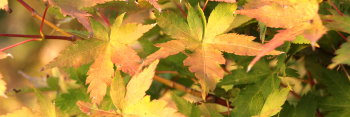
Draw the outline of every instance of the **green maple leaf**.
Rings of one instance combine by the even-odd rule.
[[[106,92],[107,85],[109,85],[114,72],[113,65],[114,64],[120,69],[124,72],[128,73],[132,75],[137,71],[141,60],[137,53],[129,46],[132,44],[146,32],[151,29],[155,25],[145,25],[133,23],[124,24],[122,23],[124,15],[123,13],[122,15],[118,16],[115,21],[111,28],[110,34],[101,24],[99,24],[96,22],[92,22],[95,36],[98,39],[88,40],[82,40],[78,41],[74,44],[62,52],[55,61],[51,62],[48,66],[51,67],[55,66],[62,67],[75,66],[75,67],[95,61],[90,67],[87,73],[88,76],[85,83],[90,84],[88,90],[93,103],[99,103],[103,98]]]

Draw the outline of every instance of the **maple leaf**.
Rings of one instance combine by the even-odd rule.
[[[92,30],[88,17],[92,15],[84,11],[82,11],[83,8],[95,6],[95,5],[100,4],[111,1],[126,1],[124,0],[45,0],[43,1],[48,1],[49,4],[60,8],[62,13],[65,15],[68,15],[77,18],[78,21],[90,32],[92,32]]]
[[[146,64],[156,59],[164,58],[168,56],[176,54],[180,52],[186,52],[183,50],[189,50],[193,52],[186,55],[189,56],[183,61],[184,65],[189,66],[189,70],[195,73],[196,78],[197,77],[202,88],[202,97],[205,98],[208,91],[213,90],[219,80],[223,78],[224,72],[220,65],[225,63],[225,59],[222,55],[222,51],[233,53],[239,55],[244,55],[251,56],[256,55],[263,49],[261,44],[252,41],[256,37],[241,35],[233,33],[222,34],[229,31],[231,26],[230,25],[234,20],[235,16],[232,14],[236,8],[236,4],[220,3],[211,13],[207,23],[203,12],[199,6],[194,8],[188,5],[188,11],[187,22],[179,16],[171,12],[159,16],[157,20],[158,25],[163,29],[163,31],[175,39],[161,44],[156,44],[160,49],[146,58],[145,62]],[[277,55],[282,52],[274,51],[269,54],[272,55]]]
[[[4,97],[8,97],[5,95],[6,87],[6,83],[3,79],[3,75],[1,73],[0,75],[0,96]]]
[[[255,18],[259,21],[265,23],[267,26],[277,28],[287,28],[278,32],[274,37],[274,38],[264,45],[264,49],[252,60],[248,67],[248,72],[254,64],[262,57],[282,44],[286,41],[293,41],[298,35],[302,35],[306,38],[310,40],[313,47],[317,45],[316,43],[322,36],[326,31],[326,29],[323,25],[318,14],[318,8],[319,8],[317,0],[301,0],[297,1],[293,0],[282,0],[284,1],[276,0],[250,0],[245,6],[244,4],[244,9],[236,11],[236,13],[249,16]]]
[[[90,84],[88,88],[88,92],[90,92],[90,98],[92,98],[92,102],[98,104],[103,98],[106,93],[106,88],[110,83],[114,72],[113,65],[114,64],[120,69],[124,72],[128,73],[132,75],[138,70],[139,64],[141,60],[137,54],[129,45],[135,42],[139,38],[146,32],[151,29],[155,25],[144,25],[132,23],[126,24],[121,23],[125,14],[121,14],[123,15],[118,16],[115,21],[111,28],[110,34],[106,31],[102,25],[95,22],[92,26],[96,35],[97,39],[91,40],[82,40],[78,41],[74,44],[65,50],[57,57],[55,61],[51,62],[47,67],[52,67],[56,66],[61,67],[75,66],[75,67],[95,61],[90,67],[86,81],[87,84]]]

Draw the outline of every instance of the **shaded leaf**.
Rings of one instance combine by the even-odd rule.
[[[176,104],[177,107],[180,113],[184,114],[185,116],[192,117],[200,117],[200,112],[199,108],[196,105],[192,104],[184,99],[180,97],[175,94],[174,95],[173,93],[172,98]]]
[[[336,71],[329,70],[317,64],[310,62],[309,61],[306,65],[308,70],[309,70],[313,77],[317,79],[321,83],[325,85],[330,95],[325,98],[324,100],[320,100],[320,104],[321,108],[328,112],[329,116],[333,115],[344,116],[348,114],[349,114],[350,108],[350,94],[344,92],[350,92],[350,85],[349,81],[344,74],[340,73]]]
[[[298,103],[296,107],[293,107],[295,106],[289,104],[285,104],[285,106],[283,106],[283,108],[280,114],[281,117],[315,117],[316,113],[317,105],[317,101],[314,95],[310,94],[306,94],[308,95],[303,96],[299,102]]]
[[[280,83],[279,79],[273,76],[269,76],[263,80],[256,83],[256,84],[249,86],[243,90],[241,92],[238,96],[237,99],[234,100],[233,105],[235,107],[232,112],[231,114],[240,117],[250,117],[254,115],[258,115],[263,107],[265,101],[271,93],[279,87],[279,83]]]

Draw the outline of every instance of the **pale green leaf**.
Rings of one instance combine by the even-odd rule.
[[[288,88],[284,88],[280,90],[276,90],[271,93],[267,98],[263,107],[260,113],[259,117],[270,117],[277,114],[282,109],[281,107],[285,102],[289,93],[290,89]]]
[[[211,39],[213,38],[217,35],[222,34],[228,31],[229,31],[230,25],[228,24],[230,24],[234,21],[235,15],[233,14],[237,7],[237,5],[235,4],[223,3],[219,3],[212,12],[209,17],[205,33],[205,38],[210,40]]]
[[[187,4],[188,8],[188,12],[187,19],[188,24],[191,31],[192,36],[196,38],[194,39],[202,40],[204,31],[205,30],[206,20],[204,14],[199,5],[193,8],[191,5]]]

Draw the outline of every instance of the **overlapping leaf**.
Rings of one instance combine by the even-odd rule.
[[[163,100],[150,100],[150,96],[145,96],[147,91],[151,85],[155,72],[159,60],[156,60],[141,72],[133,76],[125,88],[123,79],[118,72],[112,83],[110,92],[113,103],[118,109],[117,113],[110,111],[105,111],[97,109],[93,109],[89,103],[79,102],[77,103],[80,107],[83,112],[88,113],[93,112],[96,116],[100,116],[104,115],[113,116],[138,117],[178,117],[183,116],[177,112],[174,108],[167,107],[167,102]]]
[[[184,65],[189,66],[189,70],[195,73],[195,75],[199,80],[200,85],[201,85],[204,98],[208,91],[214,89],[218,81],[223,78],[224,72],[220,66],[220,64],[224,64],[225,60],[221,51],[232,53],[239,55],[249,55],[247,56],[257,55],[262,49],[262,45],[253,41],[254,37],[236,34],[234,33],[222,34],[230,30],[230,25],[234,20],[235,16],[232,14],[236,8],[235,4],[221,3],[212,11],[207,23],[203,12],[199,6],[193,8],[188,4],[188,11],[187,22],[179,16],[171,12],[162,14],[158,17],[157,22],[158,24],[165,32],[176,40],[169,41],[161,44],[156,44],[160,49],[146,58],[145,62],[148,63],[156,59],[162,58],[182,52],[185,50],[189,50],[193,53],[189,53],[187,58],[183,61]],[[278,51],[272,51],[269,55],[276,55],[281,53]]]
[[[93,103],[99,103],[103,98],[106,92],[106,89],[110,82],[114,72],[113,68],[113,64],[117,65],[117,69],[121,69],[123,71],[132,75],[138,70],[140,59],[136,52],[132,49],[129,45],[135,42],[139,38],[146,32],[151,29],[155,25],[128,24],[122,24],[124,13],[116,18],[116,20],[111,29],[110,35],[108,36],[109,33],[105,30],[103,26],[96,23],[96,22],[92,24],[97,40],[81,40],[77,42],[64,51],[62,53],[57,59],[48,65],[50,67],[57,66],[61,67],[78,66],[89,63],[94,61],[89,70],[87,74],[89,75],[87,78],[86,83],[90,84],[88,90]]]
[[[302,35],[311,41],[312,46],[315,46],[317,41],[326,31],[326,30],[322,23],[318,14],[318,10],[319,6],[318,4],[318,0],[297,0],[299,1],[291,0],[249,0],[249,2],[245,5],[243,10],[236,11],[236,13],[249,16],[255,18],[259,21],[265,23],[268,27],[282,28],[286,28],[278,32],[272,40],[268,43],[264,45],[264,49],[259,53],[249,65],[248,70],[263,56],[276,48],[281,45],[286,41],[291,41],[295,39],[297,35]]]

